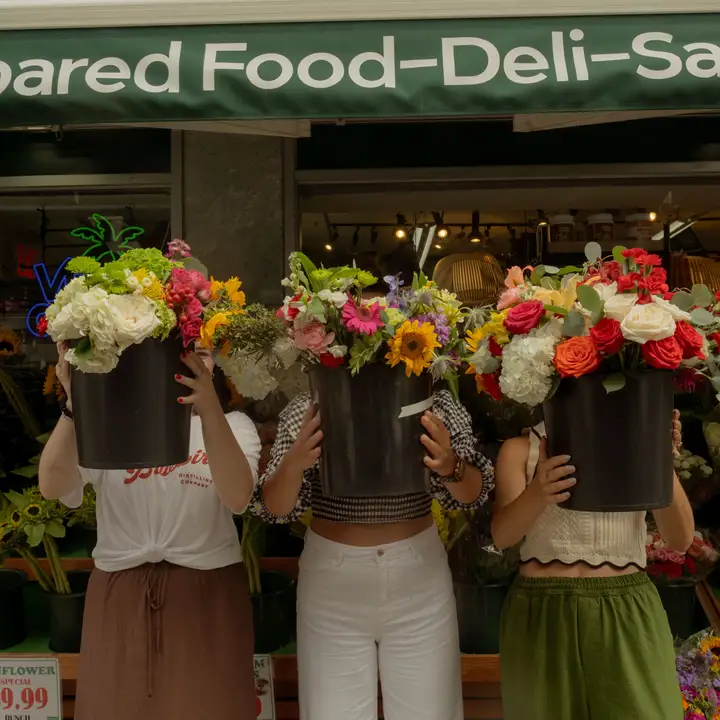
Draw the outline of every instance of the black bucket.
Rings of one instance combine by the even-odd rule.
[[[183,348],[180,341],[162,341],[150,339],[128,347],[123,353],[116,368],[109,373],[97,374],[74,371],[72,375],[72,400],[80,465],[92,469],[129,469],[176,465],[187,461],[189,453],[191,407],[177,402],[178,397],[187,394],[187,390],[173,379],[175,374],[192,375],[180,358]]]
[[[49,646],[51,651],[55,653],[76,653],[80,651],[84,610],[87,587],[91,573],[87,571],[73,571],[68,573],[68,579],[71,589],[71,594],[61,594],[49,593],[50,607],[50,629]]]
[[[255,641],[254,650],[257,655],[270,654],[287,646],[295,639],[296,631],[296,586],[293,580],[286,575],[273,571],[261,571],[260,576],[261,594],[257,596],[252,596],[254,634]]]
[[[26,638],[26,630],[24,596],[23,589],[27,581],[27,575],[22,571],[10,569],[0,568],[0,651],[21,644]]]
[[[499,654],[500,616],[512,580],[506,581],[486,584],[455,582],[454,587],[457,609],[460,644],[460,652],[467,654]]]
[[[695,619],[695,608],[697,599],[695,582],[687,581],[680,581],[672,583],[657,583],[657,589],[668,619],[673,638],[685,640],[696,632]]]
[[[672,372],[649,370],[627,377],[625,388],[608,394],[602,383],[604,375],[599,373],[575,379],[563,379],[553,397],[543,405],[550,456],[567,454],[576,468],[577,485],[571,490],[571,498],[563,505],[572,510],[604,512],[650,510],[668,506],[672,503],[674,471],[672,449],[673,391]]]
[[[420,422],[421,412],[399,419],[402,408],[429,400],[432,392],[431,378],[427,375],[407,379],[402,369],[379,364],[368,364],[354,378],[348,370],[315,367],[310,374],[313,401],[319,404],[324,436],[319,468],[323,495],[342,497],[373,497],[424,492],[430,488],[429,472],[423,463],[425,451],[419,440],[424,431]]]

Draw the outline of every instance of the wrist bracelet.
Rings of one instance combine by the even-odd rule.
[[[66,404],[63,404],[60,408],[61,415],[67,419],[71,421],[74,421],[74,415],[72,411],[68,408]]]
[[[456,462],[455,468],[452,474],[443,478],[444,482],[460,482],[463,480],[465,468],[465,460],[457,455],[454,455]]]

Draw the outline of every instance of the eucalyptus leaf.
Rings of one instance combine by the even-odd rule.
[[[595,312],[601,310],[603,306],[603,302],[596,290],[592,287],[588,285],[578,285],[576,289],[578,299],[583,307],[591,312]]]
[[[711,378],[712,386],[713,384],[714,389],[720,392],[720,376],[715,376]]]
[[[584,269],[581,267],[570,265],[571,266],[566,266],[558,270],[556,274],[561,275],[566,275],[570,274],[583,273]]]
[[[715,303],[715,297],[705,284],[693,284],[691,291],[691,297],[694,305],[704,308],[711,306]]]
[[[591,320],[593,326],[598,324],[602,320],[604,316],[604,303],[602,303],[600,307],[596,310],[592,311]]]
[[[540,265],[534,268],[530,276],[530,282],[534,285],[539,285],[542,279],[546,273],[544,265]]]
[[[545,310],[554,314],[558,314],[563,316],[567,316],[568,310],[562,307],[553,305],[546,305]]]
[[[584,249],[585,255],[588,261],[592,263],[602,258],[602,249],[599,243],[593,241],[588,243],[587,243]]]
[[[702,327],[712,325],[715,321],[715,317],[710,312],[703,308],[696,308],[690,312],[691,320],[695,325]]]
[[[677,307],[684,311],[689,311],[694,304],[691,294],[685,291],[677,291],[673,296],[670,302]]]
[[[559,272],[559,268],[555,267],[556,266],[545,265],[544,267],[546,274],[556,274]]]
[[[614,373],[607,376],[602,382],[607,394],[618,391],[624,388],[626,383],[626,376],[622,373]]]
[[[556,280],[549,276],[544,276],[540,282],[540,286],[546,289],[552,290],[556,290],[560,289],[560,283]]]
[[[622,253],[627,249],[623,246],[620,245],[613,247],[612,251],[613,259],[620,264],[624,263],[626,259]]]
[[[561,378],[557,375],[553,375],[551,387],[544,401],[545,402],[549,401],[556,393],[558,389],[561,382]]]
[[[36,547],[40,545],[45,534],[46,527],[44,523],[40,523],[36,524],[25,526],[25,532],[28,538],[28,544],[32,547]]]
[[[207,267],[196,258],[192,257],[182,259],[183,266],[188,270],[194,270],[198,272],[207,280],[209,277],[209,272]]]
[[[573,310],[568,313],[563,325],[563,334],[567,337],[584,336],[585,328],[585,317],[580,313]]]

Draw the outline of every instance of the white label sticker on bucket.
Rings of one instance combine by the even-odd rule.
[[[422,413],[432,407],[433,401],[432,397],[411,405],[403,406],[398,417],[400,419]]]

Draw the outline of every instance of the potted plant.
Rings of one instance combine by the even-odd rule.
[[[656,530],[652,530],[648,535],[646,547],[648,565],[646,570],[655,583],[666,611],[672,632],[675,637],[686,638],[693,633],[694,614],[696,599],[695,585],[710,574],[720,558],[717,552],[700,532],[696,532],[692,544],[686,553],[679,553],[668,548]]]
[[[184,348],[191,347],[200,336],[204,304],[210,300],[210,286],[186,244],[173,240],[166,257],[157,249],[132,249],[103,264],[90,257],[73,258],[66,267],[75,276],[58,294],[39,324],[41,332],[47,331],[54,341],[70,343],[65,356],[73,369],[72,397],[80,463],[84,467],[102,469],[146,467],[178,464],[188,459],[191,407],[177,403],[178,387],[173,375],[187,373],[180,356]]]
[[[21,571],[2,567],[2,561],[9,555],[16,552],[22,544],[17,529],[10,519],[12,511],[10,503],[4,496],[0,496],[0,617],[4,618],[0,626],[0,651],[17,645],[24,641],[26,634],[25,612],[23,591],[27,580],[27,575]]]
[[[453,577],[453,582],[457,608],[461,652],[469,654],[495,654],[499,652],[499,636],[501,612],[510,586],[517,572],[519,564],[519,553],[517,547],[501,552],[493,546],[489,531],[491,509],[486,507],[470,512],[455,511],[445,512],[437,501],[433,501],[433,516],[441,538],[445,544]]]
[[[260,569],[260,558],[262,557],[266,526],[260,519],[247,512],[242,517],[241,546],[243,560],[248,576],[253,612],[255,647],[255,654],[270,654],[286,646],[295,639],[296,599],[296,589],[294,581],[283,573],[272,571],[264,571]]]
[[[60,653],[79,653],[82,628],[85,594],[90,572],[79,571],[68,573],[63,568],[56,540],[65,536],[67,523],[73,512],[58,501],[43,499],[38,487],[31,487],[21,493],[11,492],[4,494],[10,503],[8,519],[9,532],[14,534],[16,550],[29,566],[43,591],[48,594],[50,602],[50,650]],[[35,549],[43,545],[50,570],[49,575],[37,560]]]
[[[587,262],[581,267],[556,268],[542,265],[528,272],[511,267],[501,300],[468,332],[469,370],[477,376],[478,388],[533,406],[543,405],[550,455],[569,454],[577,470],[577,481],[566,506],[580,511],[625,511],[651,509],[669,505],[672,498],[673,466],[672,445],[673,372],[682,367],[699,368],[707,357],[707,340],[702,329],[714,321],[705,304],[712,295],[704,285],[671,294],[659,257],[638,249],[615,248],[611,259],[603,259],[597,242],[586,246]]]
[[[676,663],[678,683],[682,694],[684,713],[684,720],[717,720],[720,692],[718,681],[720,674],[720,638],[711,630],[704,630],[687,639],[679,649]]]
[[[405,288],[397,278],[385,277],[390,290],[384,295],[367,298],[362,295],[378,281],[372,274],[352,267],[318,268],[301,252],[290,255],[290,274],[282,283],[292,292],[278,312],[309,374],[313,399],[323,419],[323,452],[320,459],[320,478],[323,493],[330,496],[373,496],[423,491],[429,486],[429,474],[423,463],[423,449],[418,440],[423,431],[416,415],[431,407],[432,381],[446,380],[457,395],[457,381],[462,341],[457,327],[465,313],[454,295],[437,287],[421,273],[415,275],[412,285]]]

